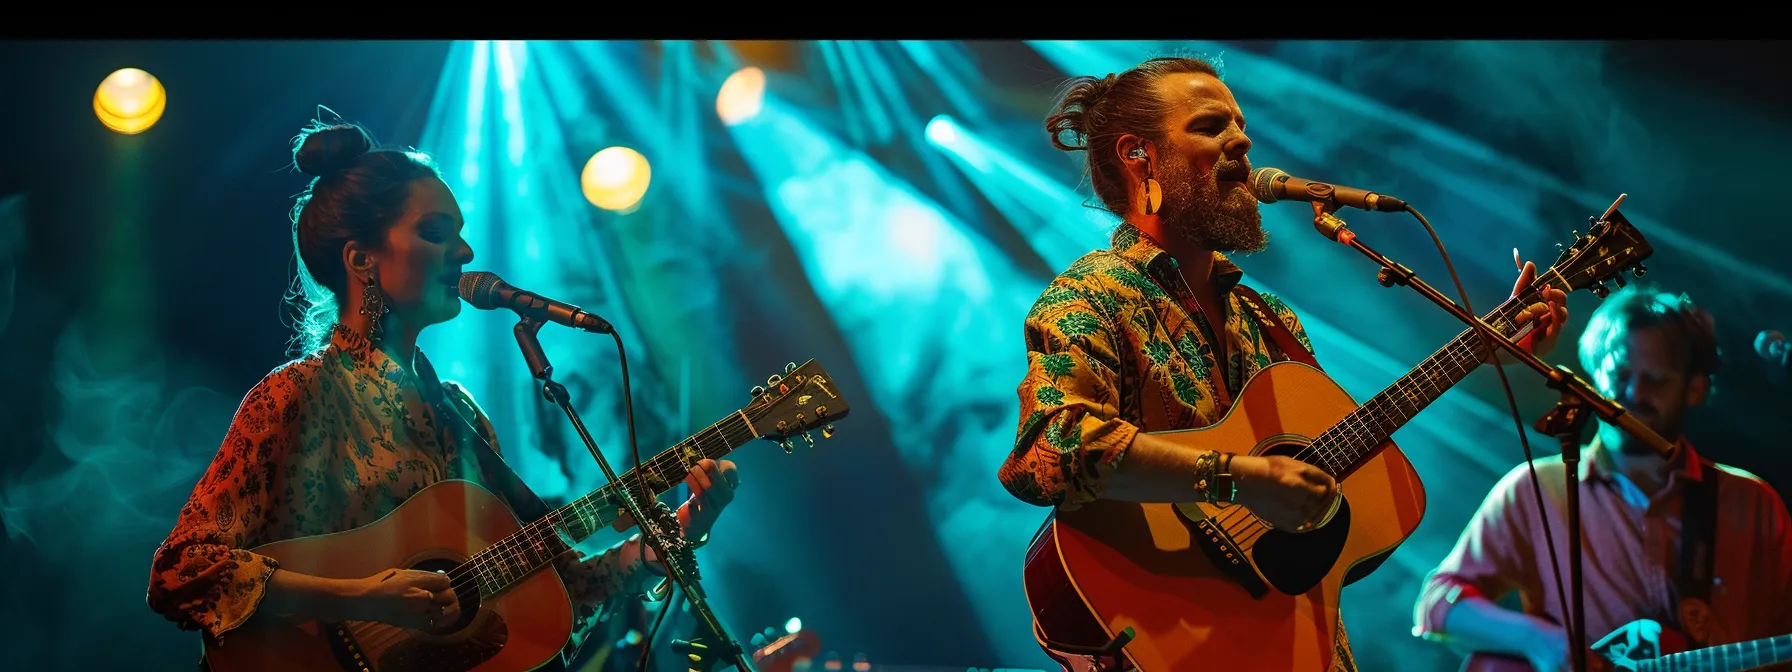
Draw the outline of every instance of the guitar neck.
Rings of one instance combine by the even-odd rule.
[[[1314,463],[1341,480],[1374,455],[1392,434],[1485,361],[1495,346],[1484,343],[1473,328],[1463,332],[1404,376],[1364,403],[1313,442],[1312,447],[1318,457]],[[1506,338],[1512,338],[1522,329],[1512,321],[1537,295],[1537,288],[1521,297],[1510,299],[1484,317],[1483,321]],[[1540,280],[1536,287],[1549,287],[1548,280]]]
[[[1639,672],[1665,672],[1671,670],[1698,670],[1714,672],[1732,672],[1792,660],[1792,634],[1779,636],[1689,651],[1637,662],[1635,669]]]
[[[744,411],[738,411],[646,461],[638,467],[618,475],[618,479],[548,514],[474,555],[465,564],[477,578],[481,595],[494,595],[537,570],[552,563],[558,556],[620,518],[625,509],[618,484],[627,484],[645,514],[652,515],[655,498],[684,480],[693,466],[702,459],[717,459],[760,437]]]
[[[648,460],[638,467],[618,476],[618,483],[607,484],[557,510],[545,518],[543,522],[552,521],[577,543],[621,516],[623,506],[619,491],[619,483],[629,485],[643,507],[650,505],[649,499],[667,491],[685,479],[691,469],[702,459],[719,459],[760,436],[753,428],[744,412],[736,412]]]

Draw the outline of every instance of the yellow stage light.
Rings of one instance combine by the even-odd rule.
[[[749,120],[762,109],[766,80],[764,72],[756,67],[746,67],[730,75],[724,82],[717,95],[717,111],[724,124],[730,126]]]
[[[161,118],[166,106],[166,92],[159,80],[145,71],[135,68],[125,68],[116,71],[103,80],[95,92],[93,104],[96,115],[107,128],[122,134],[137,134],[149,129]]]
[[[584,167],[581,176],[581,186],[586,199],[597,207],[614,211],[627,211],[639,204],[646,192],[651,178],[651,169],[647,160],[641,153],[626,147],[614,146],[595,153]]]

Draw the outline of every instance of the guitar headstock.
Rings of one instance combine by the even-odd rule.
[[[1539,281],[1548,282],[1545,276],[1556,275],[1565,286],[1559,288],[1566,292],[1585,289],[1604,299],[1612,290],[1604,283],[1615,282],[1620,289],[1626,285],[1623,275],[1624,271],[1632,271],[1634,276],[1640,278],[1648,271],[1642,262],[1654,252],[1645,237],[1614,207],[1603,219],[1591,218],[1589,231],[1585,235],[1575,232],[1576,238],[1559,256],[1548,273],[1540,274]]]
[[[788,453],[793,451],[792,440],[799,436],[810,445],[814,445],[812,431],[819,428],[824,439],[834,435],[833,423],[847,416],[849,407],[832,378],[814,359],[799,366],[793,363],[787,364],[783,373],[768,377],[766,385],[752,388],[753,402],[744,410],[759,437],[777,441]]]

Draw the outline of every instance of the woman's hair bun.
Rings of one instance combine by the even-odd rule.
[[[314,177],[321,177],[347,167],[357,158],[373,149],[373,140],[366,130],[356,124],[344,123],[325,125],[320,123],[301,131],[294,150],[294,163],[301,172]]]

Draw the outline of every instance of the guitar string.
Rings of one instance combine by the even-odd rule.
[[[1326,438],[1328,433],[1337,439],[1350,439],[1373,448],[1386,439],[1378,434],[1387,431],[1385,425],[1400,423],[1389,422],[1385,416],[1378,418],[1368,413],[1354,412],[1336,425],[1336,429],[1323,433],[1296,455],[1296,460],[1315,456],[1329,472],[1343,473],[1359,456],[1357,448],[1348,448],[1348,454],[1337,453],[1331,444],[1338,441]],[[1452,385],[1438,385],[1437,375],[1442,367],[1453,367],[1459,372],[1470,371],[1479,359],[1467,341],[1452,343],[1439,351],[1436,363],[1420,367],[1415,373],[1430,373],[1423,379],[1429,382],[1431,389],[1426,391],[1417,377],[1405,379],[1390,386],[1389,391],[1403,393],[1411,403],[1399,402],[1397,397],[1387,397],[1387,403],[1396,406],[1410,417],[1423,410],[1413,392],[1438,396]],[[1229,534],[1241,534],[1244,528],[1231,529],[1231,525],[1255,519],[1234,510],[1221,520],[1222,526]]]
[[[600,512],[596,503],[614,492],[615,482],[601,488],[593,494],[605,497],[585,496],[546,516],[480,553],[468,562],[470,572],[462,570],[458,579],[470,574],[477,585],[481,578],[496,593],[534,570],[530,565],[550,563],[577,543],[567,544],[559,538],[560,524],[572,518],[583,525],[584,536],[595,533]],[[685,452],[679,449],[689,443],[705,457],[712,457],[708,435],[716,434],[724,445],[721,455],[736,446],[729,439],[742,436],[738,429],[733,432],[734,436],[717,426],[713,426],[676,447],[658,455],[643,465],[645,472],[654,480],[671,485],[664,473],[689,468],[684,463]],[[618,479],[635,487],[641,484],[643,474],[632,470]],[[559,542],[568,549],[551,552],[543,543],[551,540]],[[526,563],[523,569],[513,568],[515,559],[521,559]],[[458,581],[456,591],[464,590],[465,581]],[[746,441],[753,438],[747,431]]]
[[[482,577],[496,580],[497,573],[484,565],[489,559],[513,552],[525,544],[534,548],[540,548],[540,544],[548,538],[548,531],[533,524],[482,550],[464,564],[472,567],[456,568],[461,574],[472,572],[476,579]],[[643,467],[662,481],[667,481],[661,472],[662,468],[670,470],[673,465],[661,465],[666,459],[682,465],[678,458],[684,454],[679,449],[684,443],[651,458]],[[685,442],[700,444],[703,436],[709,432],[718,430],[724,418]],[[620,476],[625,482],[639,482],[640,476],[634,469]],[[564,517],[559,510],[548,513],[544,518],[556,523]],[[608,492],[600,487],[599,493]],[[706,456],[708,450],[700,448]],[[603,488],[610,488],[614,484],[608,484]],[[582,506],[589,506],[589,502],[583,502]]]
[[[609,500],[616,486],[614,481],[556,511],[477,553],[465,563],[448,572],[453,589],[460,594],[470,587],[481,592],[497,593],[556,559],[577,544],[566,544],[559,534],[561,523],[570,519],[582,523],[586,537],[596,532],[600,512],[598,502]],[[641,467],[655,480],[668,486],[673,484],[664,474],[684,470],[686,475],[694,462],[687,464],[684,459],[688,455],[681,449],[688,444],[705,458],[715,459],[758,437],[742,422],[731,423],[732,427],[723,427],[723,420],[649,460]],[[618,478],[636,488],[641,484],[642,474],[631,470]],[[566,548],[557,551],[542,544],[554,540]],[[712,450],[712,443],[722,443],[720,450]],[[515,560],[523,560],[523,567],[515,568]]]
[[[1362,444],[1372,450],[1384,441],[1382,424],[1395,424],[1364,410],[1375,404],[1373,400],[1353,412],[1294,455],[1295,459],[1306,461],[1314,459],[1335,476],[1340,476],[1366,452],[1350,445]],[[1423,377],[1409,374],[1376,397],[1411,418],[1431,402],[1419,402],[1421,396],[1431,396],[1433,401],[1452,385],[1437,385],[1436,375],[1444,365],[1464,373],[1479,365],[1479,359],[1466,338],[1453,341],[1427,361],[1433,362],[1415,369],[1414,373],[1426,373]],[[1261,521],[1247,510],[1230,511],[1220,519],[1221,527],[1228,535],[1246,534],[1253,523],[1262,528]],[[1387,393],[1398,393],[1405,397],[1405,401]],[[1430,385],[1429,392],[1422,385]]]
[[[456,592],[467,590],[467,579],[471,579],[475,590],[485,593],[495,594],[557,559],[577,544],[564,544],[557,532],[560,524],[570,518],[582,523],[586,536],[595,532],[600,514],[594,497],[587,495],[507,538],[508,543],[487,548],[452,575]],[[736,430],[731,434],[719,428],[713,428],[685,442],[695,445],[703,456],[713,458],[757,437]],[[672,465],[656,466],[666,458],[677,459],[672,453],[678,449],[674,448],[649,461],[648,470],[663,483],[670,482],[660,472],[661,468],[671,469]],[[713,455],[706,434],[715,433],[725,446]],[[639,485],[639,477],[632,472],[621,477],[623,482]],[[548,541],[560,542],[560,548],[555,550],[544,545]],[[611,486],[605,486],[597,494],[609,492]],[[523,567],[514,567],[518,559],[523,560]],[[731,439],[744,439],[732,444]]]
[[[1323,453],[1329,448],[1319,445],[1323,441],[1330,443],[1348,437],[1359,439],[1374,438],[1374,431],[1384,431],[1388,434],[1371,442],[1363,442],[1372,450],[1386,440],[1402,421],[1388,423],[1391,427],[1384,429],[1379,426],[1386,418],[1370,418],[1379,422],[1373,431],[1367,430],[1358,414],[1369,403],[1352,412],[1331,429],[1315,438],[1314,442],[1296,454],[1296,460],[1320,454],[1329,464],[1336,462],[1335,455]],[[1454,339],[1427,361],[1435,360],[1440,355],[1448,353],[1453,358],[1462,354],[1470,354],[1470,359],[1450,361],[1450,365],[1459,368],[1458,375],[1465,376],[1479,366],[1488,355],[1481,352],[1481,339],[1467,337],[1478,332],[1472,327]],[[1221,531],[1243,550],[1248,550],[1233,535],[1251,535],[1251,544],[1271,529],[1248,511],[1228,513],[1226,518],[1221,518]],[[1490,326],[1502,332],[1513,323],[1512,308],[1529,307],[1525,302],[1513,297],[1489,314],[1495,318]],[[1455,384],[1451,383],[1440,388],[1436,385],[1435,370],[1429,378],[1432,385],[1432,399],[1420,404],[1410,389],[1398,389],[1416,404],[1410,409],[1404,408],[1390,397],[1389,402],[1400,410],[1409,411],[1408,420]],[[1572,288],[1572,283],[1553,266],[1536,281],[1540,284],[1538,291],[1525,294],[1526,300],[1543,290],[1553,286],[1548,277],[1552,275],[1562,283],[1563,287]],[[1412,385],[1417,379],[1410,374],[1397,381],[1385,392]],[[1341,461],[1348,467],[1361,457],[1353,447],[1350,456]],[[1247,523],[1238,527],[1236,532],[1227,528],[1237,522]],[[1333,440],[1324,439],[1328,435],[1333,435]],[[1521,327],[1512,331],[1517,334]],[[1451,352],[1455,350],[1464,350],[1464,352]],[[1426,367],[1422,365],[1415,372]]]
[[[1471,327],[1460,334],[1412,372],[1398,380],[1366,404],[1360,406],[1295,454],[1294,460],[1318,459],[1324,461],[1328,471],[1348,471],[1338,466],[1347,467],[1361,457],[1356,448],[1348,448],[1349,456],[1340,456],[1332,445],[1348,438],[1369,444],[1370,451],[1385,441],[1386,436],[1371,442],[1363,440],[1373,438],[1386,418],[1362,417],[1373,415],[1363,411],[1390,392],[1399,392],[1415,405],[1411,408],[1403,407],[1397,397],[1387,396],[1386,403],[1402,411],[1409,411],[1407,420],[1414,416],[1451,387],[1454,383],[1439,387],[1436,383],[1438,370],[1443,364],[1460,370],[1464,363],[1459,357],[1467,353],[1472,364],[1458,373],[1465,375],[1480,365],[1478,330]],[[1256,515],[1241,507],[1216,518],[1223,533],[1244,550],[1238,536],[1254,532],[1253,541],[1269,529]],[[1490,313],[1494,318],[1492,326],[1503,332],[1506,325],[1511,323],[1514,309],[1529,308],[1526,302],[1513,297]],[[1431,385],[1431,400],[1421,403],[1413,393],[1421,378],[1414,374],[1427,372],[1423,379]],[[1552,287],[1546,278],[1540,278],[1542,290]],[[1365,420],[1377,422],[1374,430],[1363,424]],[[1559,272],[1552,268],[1550,272],[1560,278]],[[1539,292],[1526,293],[1527,298]]]

